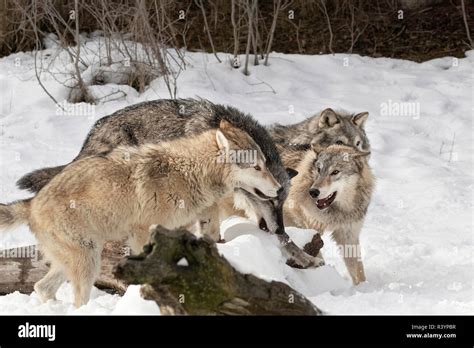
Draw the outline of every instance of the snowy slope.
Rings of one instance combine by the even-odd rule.
[[[401,60],[343,55],[312,56],[272,54],[270,66],[251,66],[251,75],[247,77],[226,63],[218,64],[212,55],[200,53],[186,53],[190,65],[178,81],[178,97],[203,97],[217,103],[229,104],[252,114],[264,124],[297,122],[326,107],[370,112],[367,130],[373,149],[371,163],[377,178],[377,187],[368,214],[361,239],[368,282],[355,287],[350,286],[345,268],[329,235],[324,235],[326,267],[314,270],[292,270],[284,264],[275,241],[245,221],[230,219],[223,224],[221,232],[233,234],[234,239],[218,248],[240,271],[253,273],[263,278],[284,281],[305,295],[330,314],[461,314],[474,313],[473,270],[473,126],[473,86],[474,50],[466,58],[457,60],[447,57],[420,64]],[[15,187],[15,180],[33,169],[67,163],[76,155],[91,125],[99,118],[130,104],[169,96],[163,81],[159,78],[141,95],[127,88],[111,85],[97,89],[97,93],[109,94],[113,90],[122,89],[128,93],[125,98],[100,104],[87,114],[57,115],[54,103],[44,94],[34,78],[32,53],[19,53],[0,60],[0,201],[5,202],[29,196]],[[88,309],[72,310],[69,285],[63,285],[59,302],[40,305],[35,295],[12,294],[0,299],[0,313],[110,313],[133,308],[133,313],[158,313],[151,303],[127,306],[127,301],[142,301],[134,288],[123,299],[97,291]],[[34,238],[25,227],[0,235],[0,249],[34,243]],[[45,84],[60,102],[66,95],[66,90],[51,79],[46,79]],[[289,229],[296,242],[302,243],[311,233],[295,229]],[[386,110],[394,105],[414,106],[410,112],[401,115],[394,109]]]

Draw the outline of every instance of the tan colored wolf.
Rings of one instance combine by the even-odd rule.
[[[365,281],[365,274],[360,255],[360,248],[359,237],[363,223],[369,204],[374,185],[374,177],[367,162],[367,156],[371,153],[358,150],[348,146],[340,145],[332,145],[326,148],[313,145],[310,150],[292,148],[284,151],[280,148],[284,165],[293,165],[300,163],[295,167],[299,174],[292,181],[290,192],[284,206],[285,225],[314,229],[319,232],[333,231],[332,236],[340,248],[346,265],[354,284]]]
[[[276,198],[281,187],[266,167],[265,158],[260,148],[248,134],[225,121],[221,121],[219,128],[206,131],[198,135],[157,144],[148,144],[137,147],[119,147],[108,153],[84,158],[69,164],[32,198],[0,206],[0,228],[6,228],[19,223],[28,223],[52,266],[44,278],[35,284],[35,289],[43,301],[54,298],[58,288],[67,278],[72,282],[75,298],[74,303],[78,307],[88,302],[92,286],[98,274],[103,243],[109,240],[119,240],[128,237],[132,248],[135,252],[139,251],[148,238],[150,224],[158,224],[170,229],[188,224],[196,220],[201,212],[235,189],[257,190],[270,198]],[[233,152],[242,150],[254,151],[257,155],[253,165],[223,159],[223,153],[227,156]]]

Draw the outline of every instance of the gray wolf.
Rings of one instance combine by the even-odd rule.
[[[281,186],[266,167],[264,154],[258,145],[247,133],[223,120],[218,129],[212,129],[196,135],[156,144],[146,144],[138,147],[120,146],[110,151],[74,161],[58,174],[31,199],[0,206],[0,227],[4,229],[19,223],[27,223],[39,242],[51,266],[46,276],[35,284],[35,289],[43,301],[54,298],[58,288],[64,280],[69,279],[73,285],[76,308],[88,302],[91,289],[99,271],[101,251],[104,241],[128,239],[133,252],[139,252],[148,239],[150,225],[156,224],[172,229],[185,225],[197,219],[205,209],[210,207],[235,189],[257,190],[272,199],[276,199]],[[256,163],[251,166],[231,161],[218,161],[219,156],[243,149],[256,151]]]
[[[246,212],[248,217],[252,218],[262,229],[279,234],[284,234],[283,211],[283,203],[288,194],[290,183],[290,176],[295,176],[295,172],[284,168],[280,157],[270,136],[264,127],[259,124],[250,116],[246,115],[234,108],[216,104],[202,99],[180,99],[176,100],[159,100],[141,103],[127,107],[97,121],[87,136],[80,152],[73,162],[88,156],[106,152],[122,145],[136,146],[146,143],[156,143],[162,141],[196,134],[209,129],[214,129],[218,127],[221,120],[225,120],[246,132],[253,138],[260,148],[266,159],[268,168],[282,187],[277,200],[267,200],[241,189],[235,193],[235,202],[236,206]],[[65,166],[38,169],[22,177],[17,183],[19,188],[37,192],[43,187],[55,176],[63,170]],[[207,215],[208,219],[203,218],[203,224],[213,221],[209,234],[216,234],[216,209],[210,209]]]
[[[292,181],[292,186],[284,207],[285,225],[314,229],[322,234],[326,231],[333,231],[332,236],[341,249],[345,263],[354,284],[365,281],[365,274],[362,262],[360,258],[360,248],[359,237],[363,223],[369,204],[374,185],[374,177],[366,159],[370,152],[361,151],[345,145],[332,145],[326,148],[314,145],[309,149],[292,147],[283,152],[283,160],[285,164],[293,165],[299,161],[296,169],[299,173]]]
[[[276,144],[285,145],[301,145],[316,144],[320,146],[326,147],[334,144],[352,146],[362,151],[370,151],[370,142],[366,135],[364,127],[369,114],[365,112],[353,114],[343,111],[337,112],[329,108],[301,122],[290,125],[283,125],[277,124],[271,125],[268,129],[272,138]]]
[[[322,146],[337,144],[353,146],[363,151],[370,151],[370,144],[363,127],[368,117],[368,112],[353,114],[326,109],[302,122],[292,125],[284,126],[278,124],[268,127],[268,132],[250,116],[242,113],[234,108],[211,103],[205,100],[179,99],[177,100],[158,100],[136,104],[118,111],[97,121],[88,135],[79,154],[73,161],[112,149],[120,145],[138,145],[148,142],[154,142],[197,133],[207,129],[216,127],[221,119],[225,119],[250,134],[260,146],[268,161],[268,167],[274,176],[284,189],[280,194],[277,202],[265,202],[244,191],[237,192],[234,198],[237,207],[243,211],[263,229],[280,234],[284,232],[282,205],[288,194],[290,178],[297,174],[290,168],[284,169],[274,143],[282,145],[308,145],[312,143]],[[66,166],[53,167],[40,169],[27,174],[17,182],[19,188],[37,192]],[[216,209],[209,209],[208,218],[201,219],[201,225],[212,224],[206,228],[211,235],[216,234]]]

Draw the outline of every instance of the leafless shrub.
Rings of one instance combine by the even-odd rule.
[[[56,45],[56,51],[45,67],[41,58],[37,73],[39,81],[44,73],[48,73],[57,81],[70,89],[68,101],[94,103],[97,96],[91,95],[90,86],[96,84],[116,83],[130,85],[141,93],[154,78],[162,76],[171,97],[175,99],[177,92],[177,79],[186,64],[183,51],[179,49],[177,42],[178,31],[175,24],[179,19],[169,17],[173,1],[159,0],[144,0],[116,2],[75,0],[65,2],[60,6],[48,0],[37,0],[31,3],[21,0],[13,0],[17,12],[24,26],[33,31],[37,49],[41,47],[45,38]],[[89,48],[87,36],[81,34],[82,16],[94,22],[94,28],[100,32],[99,49]],[[64,60],[64,53],[68,56],[70,65],[58,70],[54,68],[55,64],[65,64],[57,60]],[[39,24],[39,18],[48,25],[44,28]],[[187,29],[185,25],[183,31]]]
[[[469,24],[473,3],[465,0],[450,0],[451,9],[457,17],[454,24],[451,15],[444,19],[443,25],[447,28],[441,39],[427,40],[432,30],[439,33],[436,21],[431,21],[427,11],[433,11],[434,15],[441,13],[447,8],[437,0],[434,6],[404,9],[408,14],[402,22],[396,18],[401,5],[400,0],[228,0],[32,0],[3,0],[9,7],[5,12],[10,25],[4,28],[5,21],[0,16],[0,45],[2,36],[8,38],[2,41],[13,50],[43,49],[43,39],[54,32],[57,46],[66,52],[74,69],[66,85],[73,90],[71,100],[89,100],[94,98],[89,92],[90,83],[109,83],[112,68],[117,67],[120,76],[113,79],[127,83],[141,91],[156,77],[162,77],[171,97],[177,94],[177,80],[185,66],[184,51],[196,49],[210,51],[221,62],[217,52],[229,52],[231,67],[240,68],[242,59],[243,73],[250,74],[250,55],[253,55],[253,64],[258,65],[261,58],[267,66],[271,50],[316,54],[331,52],[343,52],[365,54],[377,57],[381,55],[406,58],[407,46],[414,51],[415,60],[427,54],[417,42],[424,39],[438,56],[453,52],[459,53],[459,47],[473,46]],[[85,56],[91,56],[88,39],[83,33],[92,33],[99,30],[103,38],[98,54],[99,66],[94,66]],[[56,72],[54,78],[60,80],[65,78]],[[92,72],[98,76],[79,76]],[[75,13],[75,20],[71,19],[71,10]],[[50,62],[44,68],[51,70]],[[460,36],[462,40],[449,40]],[[41,71],[42,60],[38,65]]]

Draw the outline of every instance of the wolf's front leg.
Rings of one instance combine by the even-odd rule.
[[[212,238],[216,242],[220,240],[220,227],[219,208],[217,204],[214,204],[203,212],[202,213],[197,222],[197,229],[201,235],[206,235]]]
[[[128,244],[131,250],[132,254],[136,255],[140,254],[143,250],[144,245],[148,242],[150,234],[149,229],[148,229],[144,226],[139,225],[141,226],[133,226],[132,228],[132,232],[129,237],[128,240]]]
[[[333,237],[341,250],[345,264],[352,279],[354,285],[356,285],[367,280],[366,278],[363,264],[361,258],[361,253],[359,239],[362,223],[357,223],[342,229],[336,229],[333,233]]]

